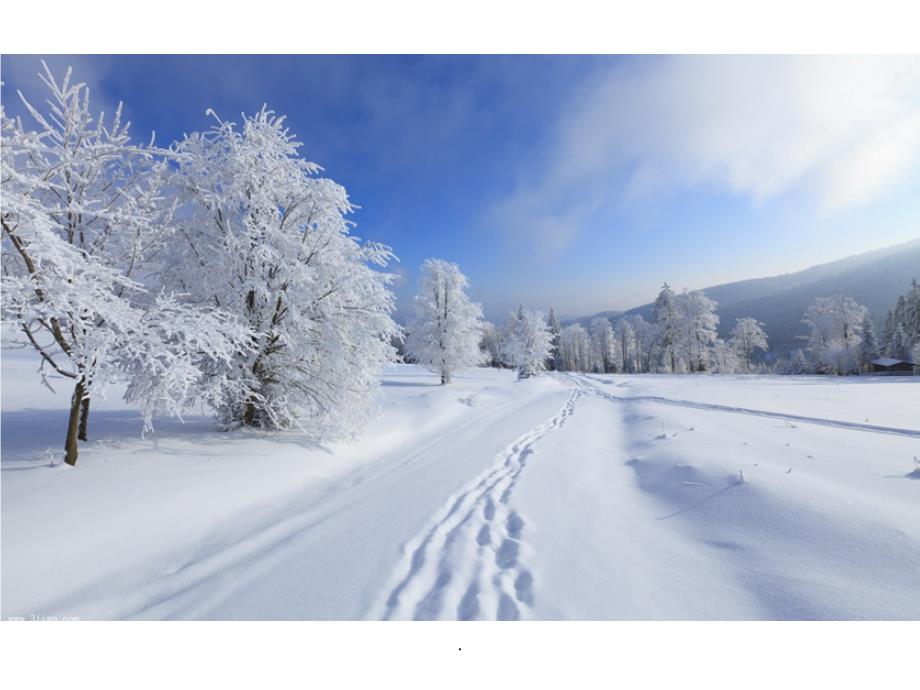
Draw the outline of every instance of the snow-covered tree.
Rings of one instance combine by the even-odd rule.
[[[589,371],[591,364],[591,343],[587,330],[580,324],[576,323],[565,327],[562,331],[560,339],[562,356],[563,370],[570,371]]]
[[[481,307],[471,301],[465,292],[469,282],[456,264],[437,259],[428,259],[423,263],[418,292],[415,298],[415,321],[410,325],[406,348],[414,360],[431,368],[440,374],[442,384],[449,384],[453,372],[460,368],[479,365],[484,359],[480,346],[483,328]]]
[[[871,318],[868,315],[863,322],[861,333],[861,342],[859,348],[859,366],[862,371],[868,371],[872,361],[880,356],[881,350],[875,331],[874,325]]]
[[[228,429],[240,425],[273,428],[299,427],[324,440],[356,434],[374,410],[373,395],[382,366],[396,357],[392,342],[399,329],[390,317],[395,302],[389,286],[392,276],[380,270],[395,257],[388,247],[353,237],[347,216],[353,209],[343,186],[319,175],[321,168],[299,156],[300,145],[286,127],[283,118],[264,107],[256,115],[243,117],[242,127],[211,114],[216,122],[207,132],[190,134],[173,147],[178,166],[170,180],[180,202],[178,240],[164,248],[163,281],[186,293],[191,304],[211,304],[235,314],[240,324],[253,333],[248,348],[237,353],[230,366],[218,366],[208,373],[223,382],[218,411]]]
[[[224,362],[244,334],[210,305],[198,310],[181,306],[171,294],[158,293],[139,282],[141,271],[150,267],[154,247],[172,232],[172,207],[162,196],[167,165],[162,150],[133,144],[119,106],[111,119],[91,114],[88,88],[72,81],[70,69],[59,82],[46,66],[42,79],[50,91],[47,112],[41,112],[20,95],[36,129],[28,130],[21,120],[2,115],[3,318],[19,333],[15,341],[35,349],[41,357],[41,378],[50,388],[54,379],[71,381],[73,389],[65,446],[65,462],[76,464],[79,440],[86,440],[90,401],[110,382],[118,380],[129,383],[129,397],[143,408],[148,429],[154,411],[175,412],[199,396],[203,362]]]
[[[657,330],[656,348],[660,367],[666,371],[673,372],[677,370],[677,350],[681,337],[681,318],[675,294],[668,284],[665,282],[652,308],[652,318]]]
[[[609,373],[616,370],[616,340],[609,319],[602,317],[597,317],[592,320],[589,330],[593,352],[594,366],[602,373]]]
[[[808,348],[820,369],[831,373],[844,374],[858,371],[859,347],[862,341],[862,327],[869,313],[866,308],[843,294],[837,294],[831,297],[819,297],[806,309],[804,322],[809,329]]]
[[[634,350],[636,346],[636,339],[634,331],[628,320],[621,318],[616,323],[614,327],[614,336],[618,345],[617,349],[619,356],[618,368],[620,372],[637,371],[634,367]]]
[[[901,318],[901,322],[907,336],[914,343],[920,342],[920,283],[914,278],[911,283],[911,288],[905,296],[905,302],[903,314]]]
[[[717,339],[717,329],[720,320],[716,312],[717,303],[706,296],[702,290],[682,292],[675,300],[680,335],[678,340],[680,352],[690,372],[705,372],[709,367],[711,356],[711,349]]]
[[[811,373],[812,369],[802,349],[796,349],[789,361],[789,373],[795,375],[801,375]]]
[[[628,318],[634,335],[634,357],[635,361],[634,370],[637,374],[650,371],[652,367],[652,357],[657,339],[657,329],[654,324],[650,324],[639,313]]]
[[[553,308],[551,306],[548,319],[548,325],[552,334],[552,351],[549,362],[549,366],[550,370],[557,370],[561,368],[561,351],[560,340],[562,328]]]
[[[508,347],[511,363],[518,371],[519,378],[527,378],[535,376],[546,369],[546,364],[552,353],[552,345],[553,335],[542,312],[523,309],[513,318]]]
[[[887,349],[888,356],[897,359],[906,360],[910,360],[911,356],[912,344],[909,339],[901,322],[896,322],[893,331],[892,336]]]
[[[739,357],[741,368],[745,371],[750,371],[752,354],[756,350],[768,351],[768,337],[763,328],[764,324],[750,317],[737,319],[728,343],[735,351]]]
[[[915,278],[911,283],[911,288],[906,294],[899,297],[893,310],[889,310],[884,328],[882,343],[882,349],[887,356],[902,359],[910,359],[913,345],[920,342],[920,285]]]
[[[487,357],[487,362],[488,366],[501,368],[508,365],[508,342],[509,336],[506,328],[494,324],[490,322],[483,322],[482,339],[481,348]]]
[[[886,316],[880,345],[882,353],[886,356],[890,356],[890,345],[894,334],[895,322],[893,310],[889,309]]]
[[[713,344],[711,350],[711,359],[712,369],[715,373],[726,374],[730,374],[737,373],[742,367],[742,361],[736,348],[721,339],[717,339]],[[748,371],[749,365],[743,370]]]

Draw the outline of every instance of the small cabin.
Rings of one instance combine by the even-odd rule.
[[[871,372],[874,374],[899,375],[913,375],[915,367],[913,362],[893,358],[883,357],[871,361]]]

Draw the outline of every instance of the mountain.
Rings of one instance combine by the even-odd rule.
[[[770,277],[745,280],[704,288],[706,295],[717,302],[720,319],[719,335],[726,339],[738,318],[752,317],[764,323],[772,354],[783,354],[802,346],[804,342],[796,336],[805,335],[806,329],[801,322],[805,309],[818,296],[828,296],[840,291],[866,306],[880,333],[887,311],[893,307],[899,295],[906,293],[913,278],[920,278],[920,239],[903,244],[859,254],[796,272]],[[652,307],[651,303],[622,312],[603,312],[576,320],[585,325],[598,315],[613,319],[638,313],[650,320]]]

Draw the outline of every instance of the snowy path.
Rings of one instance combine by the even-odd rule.
[[[525,565],[526,554],[522,554],[520,540],[526,523],[508,504],[516,484],[537,444],[547,435],[563,428],[573,414],[582,390],[574,389],[559,414],[522,436],[501,453],[495,465],[449,500],[446,508],[426,532],[408,544],[402,569],[406,573],[389,593],[382,605],[382,618],[438,619],[444,617],[468,620],[478,617],[482,611],[499,620],[515,620],[521,618],[520,607],[531,604],[532,575]]]
[[[137,438],[137,415],[117,408],[99,411],[92,441],[77,468],[42,466],[45,428],[59,424],[62,413],[36,395],[26,407],[10,409],[5,385],[3,419],[3,615],[76,615],[84,618],[303,619],[659,619],[920,618],[920,482],[913,468],[920,430],[907,428],[920,386],[909,382],[826,382],[815,380],[550,375],[519,383],[509,371],[472,370],[447,388],[414,367],[397,367],[383,379],[383,414],[357,445],[313,446],[293,435],[219,434],[201,417],[185,427],[164,423],[149,440]],[[860,423],[872,410],[873,419],[891,419],[891,426]],[[16,378],[4,360],[5,383]]]

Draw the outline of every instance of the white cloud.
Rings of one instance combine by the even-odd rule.
[[[591,77],[574,93],[557,126],[553,142],[537,175],[524,173],[515,192],[491,209],[491,220],[524,234],[562,216],[568,224],[563,240],[573,237],[594,211],[613,200],[647,198],[651,192],[698,185],[742,195],[759,204],[786,194],[806,194],[823,213],[873,201],[900,182],[920,162],[920,57],[695,56],[639,59],[617,62]]]

